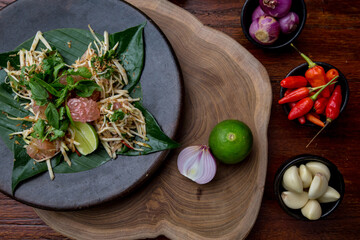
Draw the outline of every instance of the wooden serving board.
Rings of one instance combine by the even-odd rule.
[[[162,168],[141,188],[129,196],[91,209],[72,212],[55,212],[35,209],[36,213],[51,227],[66,236],[78,239],[126,239],[149,238],[164,235],[172,239],[238,239],[246,237],[256,220],[260,207],[265,183],[268,155],[267,129],[271,110],[272,94],[269,78],[265,68],[243,47],[225,34],[205,26],[189,13],[165,0],[127,0],[154,20],[165,34],[172,45],[177,56],[183,73],[185,98],[181,124],[177,140],[181,142],[182,147],[172,152]],[[198,185],[182,176],[177,169],[177,156],[184,147],[197,144],[207,144],[210,131],[218,122],[230,118],[246,122],[252,130],[254,137],[253,150],[249,158],[240,164],[234,165],[219,164],[216,176],[210,184]]]

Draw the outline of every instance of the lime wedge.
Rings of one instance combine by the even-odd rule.
[[[99,142],[98,136],[96,131],[93,126],[87,123],[78,122],[74,122],[75,126],[71,125],[70,127],[75,133],[75,141],[79,143],[79,145],[76,145],[77,150],[83,155],[87,155],[91,153],[97,149]]]

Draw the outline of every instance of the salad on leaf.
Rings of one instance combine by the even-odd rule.
[[[140,155],[177,147],[177,143],[166,136],[149,112],[141,104],[141,87],[139,82],[144,62],[143,28],[145,23],[115,34],[109,34],[105,31],[103,36],[96,34],[89,25],[90,32],[78,29],[59,29],[42,34],[39,30],[34,38],[22,44],[13,52],[0,54],[0,64],[5,74],[0,72],[1,86],[0,108],[1,112],[0,129],[4,129],[6,134],[1,136],[4,142],[13,150],[15,158],[13,171],[12,184],[13,191],[20,182],[48,170],[51,179],[54,179],[54,172],[67,173],[89,170],[117,157],[118,154],[127,155]],[[58,42],[59,36],[70,36],[67,42]],[[86,44],[86,50],[80,55],[76,56],[80,51],[79,47]],[[89,42],[82,41],[90,37],[94,40]]]

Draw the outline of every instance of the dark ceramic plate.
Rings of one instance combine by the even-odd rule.
[[[331,213],[338,207],[342,200],[344,196],[345,190],[345,185],[343,177],[339,170],[337,168],[335,164],[324,158],[316,155],[304,154],[292,158],[286,161],[278,170],[275,176],[274,185],[274,191],[277,199],[280,205],[286,213],[295,218],[303,220],[309,220],[303,216],[300,209],[291,209],[286,206],[282,200],[281,195],[282,191],[286,191],[282,185],[282,179],[285,172],[288,168],[294,165],[298,167],[302,164],[312,161],[316,161],[325,164],[329,168],[331,175],[329,182],[329,185],[338,191],[340,195],[340,197],[337,201],[328,203],[321,203],[322,214],[320,219],[326,217]]]
[[[326,72],[331,69],[333,68],[337,70],[339,74],[339,77],[336,84],[341,86],[342,94],[342,102],[340,110],[340,114],[343,112],[346,106],[349,99],[349,94],[350,92],[347,80],[340,70],[333,66],[329,64],[321,62],[314,62],[318,65],[323,67],[325,71]],[[309,64],[305,63],[298,66],[292,70],[287,74],[285,78],[289,76],[304,76],[306,71],[308,70],[308,65]],[[291,110],[288,104],[283,104],[282,106],[287,116]],[[285,91],[288,89],[281,87],[280,90],[280,99],[284,97]],[[304,125],[309,126],[316,127],[314,126],[319,127],[318,126],[314,124],[307,121]],[[321,120],[326,121],[325,115],[321,115]],[[295,122],[299,123],[298,121]]]
[[[138,10],[126,3],[116,0],[97,1],[93,0],[56,0],[52,1],[38,0],[25,0],[16,2],[0,11],[0,52],[6,52],[12,50],[24,41],[35,35],[39,29],[43,32],[60,28],[77,28],[86,29],[89,23],[98,33],[106,30],[111,33],[120,31],[148,21],[144,31],[145,49],[145,64],[141,79],[143,94],[143,104],[154,116],[163,130],[170,138],[174,138],[178,125],[182,99],[182,85],[181,74],[173,51],[164,35],[150,19]],[[20,185],[13,197],[11,193],[11,181],[13,154],[0,139],[0,152],[2,156],[0,163],[0,191],[23,203],[43,209],[58,210],[73,210],[93,206],[125,195],[143,183],[160,166],[169,151],[165,151],[137,157],[126,157],[122,156],[99,167],[85,172],[66,174],[56,174],[55,180],[51,182],[47,173],[38,176]]]
[[[252,14],[259,5],[259,0],[246,0],[242,8],[241,15],[241,23],[243,31],[247,39],[251,42],[258,47],[265,49],[278,49],[287,46],[297,38],[300,34],[305,25],[307,14],[306,5],[304,0],[293,0],[290,11],[296,13],[299,17],[299,24],[296,30],[292,33],[287,35],[280,33],[279,39],[274,42],[273,44],[269,45],[263,45],[257,42],[250,36],[249,31],[250,26],[252,22]]]

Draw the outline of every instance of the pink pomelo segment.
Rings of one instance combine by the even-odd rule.
[[[39,160],[48,159],[54,156],[58,153],[60,149],[60,145],[58,141],[55,141],[51,142],[47,140],[37,139],[34,138],[30,143],[30,144],[26,146],[27,154],[32,158],[36,160]]]
[[[85,122],[89,122],[94,121],[100,118],[100,110],[97,104],[94,100],[86,98],[72,98],[68,100],[67,105],[69,108],[71,115],[71,116],[74,121]]]

